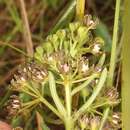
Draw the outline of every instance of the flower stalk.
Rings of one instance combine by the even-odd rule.
[[[114,73],[115,72],[116,58],[117,53],[116,49],[117,51],[116,47],[117,49],[118,35],[119,21],[119,17],[120,7],[121,0],[116,0],[116,8],[115,15],[114,26],[113,33],[112,46],[111,53],[110,66],[109,71],[108,78],[107,82],[108,86],[112,86],[113,85]]]
[[[82,21],[83,21],[84,14],[85,8],[85,0],[77,0],[76,7],[76,16],[77,20]]]

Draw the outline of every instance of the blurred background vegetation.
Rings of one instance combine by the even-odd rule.
[[[7,86],[8,82],[11,78],[11,77],[16,70],[18,65],[22,63],[24,60],[24,56],[10,48],[5,45],[3,45],[7,43],[25,51],[26,49],[26,42],[25,42],[23,33],[24,29],[23,26],[19,0],[0,0],[0,13],[1,11],[0,20],[0,87],[0,95],[4,94],[3,92]],[[50,33],[54,32],[59,28],[61,28],[65,26],[71,21],[74,19],[74,7],[75,5],[74,0],[25,0],[26,9],[28,17],[29,24],[31,32],[34,48],[38,45],[42,43],[45,36]],[[105,42],[107,42],[106,50],[110,53],[111,44],[112,30],[113,28],[115,0],[102,1],[100,0],[87,0],[86,5],[86,14],[90,13],[98,17],[101,21],[97,28],[96,32],[95,30],[96,35],[99,35],[104,38]]]

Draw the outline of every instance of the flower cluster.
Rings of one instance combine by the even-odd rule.
[[[58,30],[55,34],[52,34],[47,37],[42,45],[37,47],[34,55],[33,60],[29,61],[23,65],[19,68],[17,73],[11,81],[11,89],[18,91],[21,93],[25,93],[29,95],[27,101],[22,100],[25,108],[29,108],[39,106],[38,110],[39,109],[43,110],[41,103],[42,103],[50,109],[59,117],[64,121],[67,120],[61,118],[68,118],[68,114],[72,118],[76,118],[81,116],[78,122],[77,128],[92,130],[100,128],[103,112],[105,107],[109,106],[112,108],[119,103],[119,95],[117,90],[113,87],[108,88],[105,83],[107,75],[107,70],[104,66],[105,62],[105,53],[103,49],[104,42],[101,38],[92,36],[91,30],[94,29],[97,23],[97,20],[94,21],[90,15],[87,15],[83,23],[78,22],[70,23],[68,28]],[[120,121],[116,121],[119,119],[117,114],[113,113],[110,118],[112,119],[110,121],[108,117],[108,123],[105,124],[104,129],[112,124],[115,129]],[[21,107],[16,100],[12,99],[11,102],[13,104],[9,104],[8,110],[14,108],[11,114],[16,112],[18,108],[17,107]],[[80,109],[77,113],[72,110],[73,105],[75,106],[74,110]],[[84,116],[80,115],[84,113],[88,113]],[[90,103],[86,104],[87,100]],[[88,104],[90,104],[89,108]]]
[[[113,112],[111,115],[110,120],[107,120],[104,126],[103,130],[108,130],[112,129],[113,130],[117,130],[121,128],[121,113],[117,112]]]
[[[15,95],[11,95],[6,105],[6,110],[8,114],[8,116],[15,116],[20,108],[21,108],[21,102],[19,97]]]
[[[107,99],[113,102],[118,100],[119,96],[119,93],[115,87],[111,87],[113,88],[107,88],[104,93],[104,97],[105,95]]]
[[[98,115],[93,116],[87,115],[85,114],[81,116],[78,121],[78,125],[79,129],[83,129],[84,130],[84,129],[88,130],[99,129],[100,126],[102,121],[101,118],[101,116],[96,116]],[[116,130],[121,128],[121,114],[118,112],[112,112],[110,116],[109,116],[102,129],[103,130]]]
[[[48,73],[46,69],[45,70],[45,65],[43,68],[43,66],[36,63],[37,62],[32,61],[32,62],[26,64],[19,67],[17,74],[15,74],[13,79],[11,81],[11,86],[10,84],[11,89],[16,90],[18,90],[19,92],[20,89],[28,84],[28,82],[33,81],[33,82],[37,82],[37,83],[41,82],[47,77]]]
[[[84,129],[91,130],[95,129],[99,129],[99,127],[101,122],[101,118],[102,117],[98,116],[91,117],[87,115],[85,115],[81,116],[81,118],[79,120],[79,127],[84,130]]]

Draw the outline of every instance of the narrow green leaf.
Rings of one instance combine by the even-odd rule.
[[[87,109],[93,102],[101,90],[104,86],[105,80],[106,82],[107,74],[107,69],[106,68],[102,71],[101,76],[97,85],[93,93],[87,101],[75,114],[75,120],[77,120],[80,115],[84,113]]]
[[[52,33],[52,34],[56,32],[59,28],[62,28],[65,24],[66,23],[68,22],[66,21],[70,22],[69,15],[70,17],[71,13],[72,15],[76,5],[76,0],[71,0],[71,1],[64,10],[60,13],[59,17],[61,17],[59,19],[51,30],[50,32],[49,30],[49,34]]]

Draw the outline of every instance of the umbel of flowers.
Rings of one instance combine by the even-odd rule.
[[[119,101],[119,95],[117,91],[114,87],[110,87],[106,86],[107,73],[107,69],[105,63],[105,58],[106,56],[104,50],[103,51],[104,41],[99,37],[94,37],[92,32],[96,27],[98,21],[97,19],[93,20],[91,16],[87,15],[82,23],[80,22],[76,22],[70,23],[67,28],[58,30],[55,34],[52,34],[47,37],[42,45],[37,47],[33,59],[29,60],[24,64],[20,66],[17,73],[11,81],[10,87],[13,91],[17,91],[18,93],[17,97],[12,95],[7,104],[7,110],[10,116],[14,116],[16,117],[26,113],[30,113],[36,110],[42,115],[44,115],[45,120],[47,123],[62,124],[64,125],[66,130],[97,130],[101,128],[105,130],[109,129],[116,130],[120,127],[120,114],[114,108],[118,105]],[[111,110],[104,125],[102,121],[104,116],[104,109],[109,106]]]

